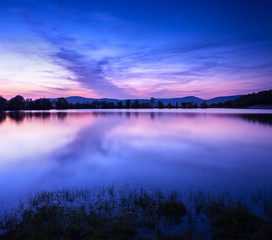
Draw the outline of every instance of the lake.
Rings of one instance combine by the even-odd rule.
[[[222,190],[233,191],[254,191],[259,188],[271,188],[272,172],[272,110],[203,109],[185,110],[180,109],[172,110],[79,110],[38,112],[40,111],[0,113],[0,194],[1,210],[8,209],[16,204],[20,198],[30,193],[41,190],[50,190],[69,187],[85,187],[107,185],[131,185],[187,191],[191,189],[200,189],[212,191]]]

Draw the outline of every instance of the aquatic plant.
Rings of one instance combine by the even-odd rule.
[[[97,187],[81,189],[75,188],[51,191],[41,191],[30,196],[25,202],[21,202],[16,209],[1,216],[0,227],[0,239],[75,239],[270,239],[272,231],[271,210],[271,190],[264,190],[245,198],[232,196],[227,192],[212,193],[200,191],[192,191],[187,194],[176,191],[168,192],[156,190],[129,187],[117,188],[111,187]]]

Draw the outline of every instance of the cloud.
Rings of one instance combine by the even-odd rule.
[[[26,20],[32,31],[44,41],[50,45],[51,50],[45,58],[52,63],[60,67],[68,72],[70,76],[66,77],[67,80],[71,80],[78,83],[83,87],[91,90],[100,96],[123,96],[130,97],[130,95],[123,89],[115,84],[106,76],[105,71],[106,68],[110,68],[110,58],[106,56],[94,57],[90,53],[88,54],[82,53],[89,50],[94,51],[101,50],[101,45],[93,43],[83,44],[78,43],[76,38],[68,36],[66,36],[60,32],[58,27],[53,24],[48,25],[48,23],[27,17]]]
[[[78,82],[84,86],[88,88],[93,90],[102,96],[122,95],[126,95],[125,91],[121,88],[115,85],[105,77],[104,68],[109,64],[109,60],[107,58],[99,60],[95,60],[76,51],[64,48],[60,48],[59,51],[50,56],[55,63],[73,74],[74,77],[72,79]]]
[[[50,90],[63,91],[69,91],[70,89],[69,88],[57,87],[56,87],[42,86],[42,87]]]

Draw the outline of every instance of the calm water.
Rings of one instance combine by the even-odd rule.
[[[259,187],[263,188],[270,187],[272,182],[272,110],[198,110],[187,111],[181,110],[149,111],[92,111],[49,112],[0,113],[0,201],[2,208],[7,208],[13,205],[20,197],[27,193],[43,189],[51,189],[75,186],[112,185],[141,185],[164,188],[177,188],[183,190],[195,188],[201,188],[211,190],[223,189],[231,191],[253,190]]]

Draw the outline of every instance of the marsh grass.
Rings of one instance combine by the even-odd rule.
[[[0,227],[0,239],[76,239],[271,239],[272,234],[271,217],[272,190],[261,190],[253,194],[246,194],[239,197],[231,196],[229,192],[211,193],[200,191],[192,191],[186,194],[177,191],[167,192],[160,190],[126,187],[118,188],[110,187],[97,187],[81,189],[75,188],[51,191],[42,191],[29,196],[27,200],[20,203],[17,208],[1,216]]]

